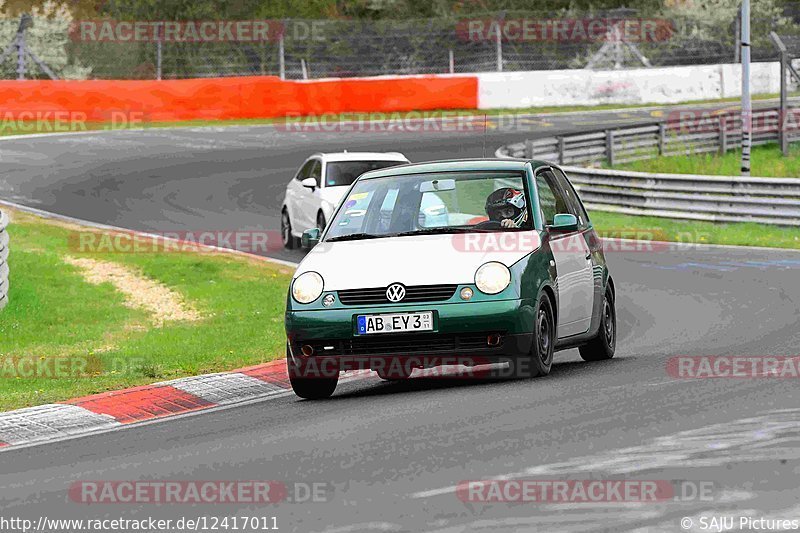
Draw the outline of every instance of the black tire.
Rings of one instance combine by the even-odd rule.
[[[617,333],[616,319],[615,300],[613,292],[610,286],[605,291],[600,327],[597,336],[586,344],[579,347],[580,356],[586,361],[596,361],[607,360],[614,357]]]
[[[329,398],[335,390],[339,379],[338,373],[331,377],[316,376],[312,377],[303,376],[303,373],[298,366],[292,363],[290,358],[287,356],[287,367],[289,379],[293,390],[296,395],[302,398],[310,400],[315,400]]]
[[[509,371],[511,376],[517,378],[523,378],[540,377],[549,374],[552,366],[556,336],[556,325],[554,317],[552,302],[546,292],[542,294],[536,309],[532,344],[530,354],[509,360]]]
[[[281,215],[281,234],[284,247],[288,249],[295,249],[297,246],[296,238],[292,235],[291,230],[291,224],[288,212],[288,210],[284,208]]]
[[[377,371],[378,376],[385,381],[402,381],[410,378],[412,370],[410,371],[407,369],[399,369],[391,372]]]
[[[325,228],[327,224],[324,214],[320,211],[317,216],[317,227],[320,231],[320,232],[324,231]]]

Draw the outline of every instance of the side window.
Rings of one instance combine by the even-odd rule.
[[[555,176],[560,187],[564,192],[571,213],[577,217],[581,229],[588,227],[589,221],[588,215],[574,188],[563,172],[558,169],[554,169]]]
[[[314,164],[311,169],[308,177],[314,178],[316,182],[316,187],[319,188],[321,183],[321,162],[318,160],[314,160]]]
[[[301,181],[309,176],[311,172],[312,166],[318,161],[315,159],[311,159],[304,164],[298,172],[295,178],[296,180]]]
[[[537,172],[536,179],[539,196],[539,201],[545,225],[553,225],[555,214],[570,213],[567,202],[553,174],[549,169]]]

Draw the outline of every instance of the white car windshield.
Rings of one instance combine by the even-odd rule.
[[[335,241],[420,234],[526,230],[533,227],[522,173],[502,171],[498,172],[479,171],[475,172],[444,172],[374,178],[360,181],[351,190],[329,226],[325,241]]]
[[[349,186],[362,174],[369,171],[405,164],[405,162],[399,161],[390,161],[368,160],[366,161],[332,161],[327,164],[325,183],[326,187],[337,186]]]

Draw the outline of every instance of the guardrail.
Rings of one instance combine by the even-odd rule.
[[[9,251],[9,237],[7,229],[9,221],[7,214],[0,211],[0,309],[4,308],[8,301],[8,289],[9,283],[8,279],[9,273],[8,261]]]
[[[644,125],[606,129],[586,133],[568,134],[515,143],[499,148],[499,156],[549,160],[563,164],[607,162],[611,165],[656,157],[717,152],[721,154],[741,147],[741,115],[735,112],[716,113],[712,111],[685,111],[677,111],[666,120]],[[797,123],[800,118],[800,108],[790,108],[790,114],[782,118],[778,107],[756,110],[753,114],[752,145],[760,145],[779,141],[781,123],[792,127],[786,130],[788,142],[800,141],[800,128]]]
[[[773,225],[800,227],[800,178],[773,178],[668,174],[655,174],[639,172],[584,168],[563,166],[588,209],[668,218],[698,220],[717,222],[754,222]]]
[[[725,222],[750,222],[786,226],[800,226],[800,179],[667,174],[661,174],[563,166],[589,209],[669,218]],[[735,112],[689,119],[679,117],[658,123],[532,140],[505,146],[498,149],[495,156],[509,158],[517,157],[555,161],[561,164],[580,163],[589,164],[604,160],[612,164],[657,157],[661,155],[681,155],[691,153],[725,152],[741,146],[741,117]],[[753,145],[765,144],[779,140],[779,112],[776,107],[754,112]],[[787,132],[788,141],[800,141],[800,130]]]

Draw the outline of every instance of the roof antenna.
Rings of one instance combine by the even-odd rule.
[[[484,118],[483,145],[483,157],[485,160],[486,156],[486,147],[487,125],[487,116],[484,112]]]

